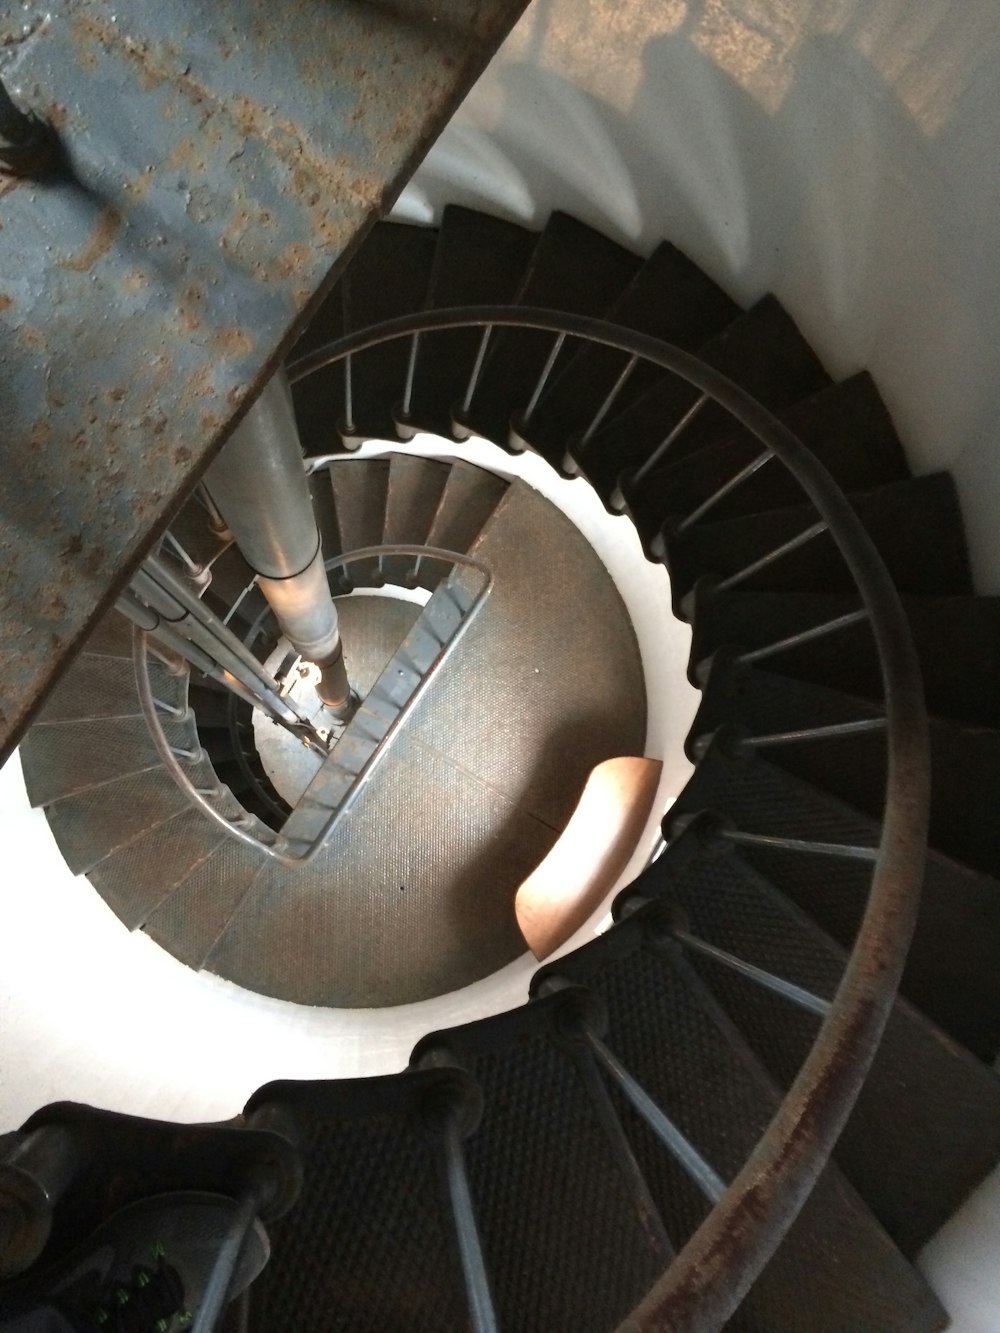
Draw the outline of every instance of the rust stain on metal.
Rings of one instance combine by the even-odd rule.
[[[89,271],[93,266],[112,246],[121,228],[123,220],[122,215],[116,207],[110,205],[102,210],[86,244],[72,259],[62,261],[62,266],[81,273]]]
[[[13,298],[9,295],[5,293],[0,293],[0,310],[4,310],[10,307],[13,303]]]

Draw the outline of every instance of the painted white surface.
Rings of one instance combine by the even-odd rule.
[[[1000,1173],[999,1167],[973,1194],[921,1253],[917,1264],[952,1317],[949,1333],[997,1333],[1000,1325]]]
[[[1000,136],[1000,7],[988,0],[633,0],[536,0],[431,153],[397,207],[397,216],[429,221],[448,200],[486,208],[537,226],[560,207],[646,253],[663,236],[682,247],[742,303],[774,290],[836,375],[867,367],[874,373],[917,472],[951,467],[959,484],[981,591],[1000,591],[1000,547],[994,537],[1000,504],[1000,470],[996,466],[1000,396],[1000,277],[998,151]]]

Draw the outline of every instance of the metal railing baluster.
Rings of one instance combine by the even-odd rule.
[[[634,473],[633,482],[637,483],[643,480],[660,462],[670,448],[711,399],[709,393],[702,393],[653,452]]]
[[[677,532],[684,532],[700,520],[718,503],[756,473],[775,456],[769,451],[765,451],[739,472],[731,478],[708,497],[695,509],[678,523]]]
[[[721,828],[718,834],[737,845],[755,846],[873,862],[877,859],[878,848],[790,838],[773,835],[764,835],[748,833],[740,830]]]
[[[639,362],[639,356],[633,355],[629,359],[580,440],[580,448],[586,447],[602,423]]]
[[[673,938],[686,948],[729,968],[788,1000],[800,1008],[824,1017],[830,1011],[831,1003],[799,986],[742,959],[679,928],[673,928],[671,932]]]
[[[722,592],[740,584],[775,561],[796,550],[818,536],[827,531],[826,521],[818,521],[803,531],[742,569],[718,582],[715,586],[715,592]]]
[[[520,419],[524,424],[528,422],[536,407],[549,377],[565,341],[566,334],[560,332],[556,337],[530,399]]]
[[[740,745],[758,748],[777,745],[849,736],[884,730],[887,724],[885,716],[810,728],[795,729],[779,733],[740,737]]]
[[[466,1171],[458,1115],[448,1111],[443,1118],[442,1151],[448,1189],[454,1220],[473,1333],[500,1333]]]
[[[863,608],[857,611],[845,614],[818,625],[776,641],[768,645],[743,652],[735,660],[741,664],[751,664],[788,649],[796,647],[861,622],[868,620],[868,612]]]

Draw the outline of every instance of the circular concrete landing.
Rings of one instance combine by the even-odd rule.
[[[268,866],[260,873],[205,966],[253,990],[314,1006],[375,1007],[418,1001],[460,988],[498,969],[526,950],[513,914],[516,889],[549,851],[571,815],[593,766],[611,756],[644,753],[646,710],[642,668],[632,627],[612,580],[584,538],[561,512],[524,484],[512,485],[471,550],[493,571],[493,590],[479,615],[390,742],[385,758],[311,866],[294,871]],[[384,624],[389,612],[368,616],[359,605],[355,630]],[[345,648],[350,653],[350,611],[344,624]],[[388,656],[395,645],[382,638],[380,651]],[[405,606],[399,626],[419,608]]]

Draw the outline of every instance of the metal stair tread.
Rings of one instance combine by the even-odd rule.
[[[425,306],[428,310],[475,304],[505,303],[514,300],[538,236],[517,224],[450,204],[443,209]],[[417,354],[410,412],[412,426],[450,439],[452,432],[452,410],[465,392],[482,333],[476,329],[459,329],[439,332],[421,340]]]
[[[1000,865],[1000,839],[993,816],[993,797],[1000,778],[1000,730],[951,721],[929,716],[932,779],[929,845],[987,874]],[[786,732],[884,717],[884,706],[825,686],[786,677],[762,667],[742,668],[725,659],[714,662],[691,733],[691,740],[714,730],[728,720],[745,727],[751,735]],[[770,761],[836,796],[876,819],[881,816],[887,779],[886,739],[883,730],[852,735],[805,739],[767,748]]]
[[[897,1245],[910,1257],[935,1233],[1000,1158],[1000,1078],[904,1000],[897,1000],[874,1064],[834,1156]],[[727,855],[704,849],[699,854],[679,845],[695,831],[689,831],[641,876],[634,889],[649,897],[665,896],[687,911],[694,935],[826,999],[832,997],[841,979],[848,955],[735,851]],[[691,961],[783,1090],[791,1084],[818,1031],[820,1020],[710,959],[692,956]],[[894,1114],[899,1096],[905,1096],[905,1115]]]
[[[1000,948],[1000,881],[931,849],[928,853],[918,918],[900,992],[960,1043],[985,1060],[994,1059],[1000,1046],[1000,971],[995,967]],[[879,822],[758,756],[730,760],[713,744],[673,806],[666,827],[680,817],[708,810],[726,813],[737,829],[749,833],[868,846],[878,845]],[[871,873],[870,863],[759,846],[743,848],[743,857],[843,946],[850,947],[866,901]]]
[[[861,372],[775,413],[779,420],[811,449],[845,491],[866,490],[907,478],[910,474],[893,423],[869,374]],[[671,515],[687,516],[765,451],[761,442],[743,433],[703,447],[650,473],[639,484],[622,487],[631,517],[648,543]],[[774,458],[712,507],[710,522],[802,503],[802,490],[787,468]]]
[[[449,465],[436,460],[398,453],[389,454],[390,466],[382,540],[386,544],[425,545],[449,475]],[[414,563],[414,557],[387,557],[381,561],[382,572],[388,582],[404,585]]]
[[[690,350],[700,346],[739,315],[739,307],[681,251],[668,242],[660,242],[604,317],[609,321]],[[575,353],[542,396],[526,433],[531,446],[558,467],[562,460],[569,435],[587,430],[628,360],[623,355],[606,348],[587,345]],[[664,375],[655,367],[637,365],[613,403],[616,414]]]
[[[902,595],[901,601],[915,639],[929,708],[939,717],[1000,728],[1000,696],[994,686],[1000,671],[1000,597],[968,595],[942,596]],[[723,646],[753,651],[765,647],[860,609],[860,598],[848,593],[784,592],[738,589],[715,596],[695,588],[689,675],[694,683],[699,664]],[[864,622],[764,658],[769,669],[869,698],[881,698],[883,688],[869,623]],[[939,652],[942,641],[951,645],[948,653]]]
[[[949,473],[930,473],[847,496],[874,541],[901,593],[948,595],[972,593],[971,575],[954,482]],[[700,524],[679,535],[663,534],[672,593],[677,606],[702,574],[733,575],[803,533],[820,520],[815,509],[806,504]],[[752,574],[740,587],[778,591],[853,591],[853,578],[828,533],[823,533]]]
[[[367,458],[333,463],[328,471],[344,553],[380,544],[384,527],[390,463],[387,458]],[[345,578],[354,586],[381,586],[382,580],[377,560],[356,561],[345,567]]]
[[[592,990],[607,1008],[607,1044],[686,1138],[726,1181],[742,1168],[779,1104],[778,1090],[732,1025],[723,1019],[695,975],[673,949],[658,949],[649,912],[638,914],[535,974],[533,993],[546,975],[558,975]],[[801,1333],[803,1307],[810,1310],[810,1333],[838,1333],[847,1328],[940,1330],[944,1325],[941,1308],[924,1281],[906,1261],[834,1164],[830,1164],[773,1259],[751,1289],[745,1308],[768,1333]],[[708,1203],[631,1108],[622,1103],[620,1113],[670,1233],[679,1246],[708,1212]]]
[[[428,546],[467,553],[502,499],[509,483],[495,474],[461,460],[453,460],[427,538]],[[431,591],[450,568],[442,562],[422,559],[417,576],[418,584]]]
[[[540,235],[515,298],[516,303],[600,316],[617,300],[642,263],[637,256],[590,227],[565,214],[554,211]],[[507,448],[511,418],[525,410],[554,342],[553,336],[537,330],[497,330],[491,339],[489,349],[465,422],[471,431]],[[569,354],[565,348],[553,370],[554,374]]]
[[[697,351],[702,360],[724,373],[774,411],[817,393],[832,382],[795,324],[775,297],[765,296]],[[673,376],[649,390],[622,413],[611,418],[585,447],[571,450],[583,473],[606,499],[623,473],[645,461],[697,400],[697,391],[685,381]],[[672,446],[668,457],[673,461],[715,440],[732,437],[735,428],[733,420],[725,410],[709,402]]]
[[[131,660],[83,652],[78,656],[47,697],[33,724],[41,725],[138,715],[141,711],[134,685],[134,672]],[[184,709],[186,695],[186,679],[170,674],[156,659],[149,662],[149,673],[154,697],[169,706]]]

